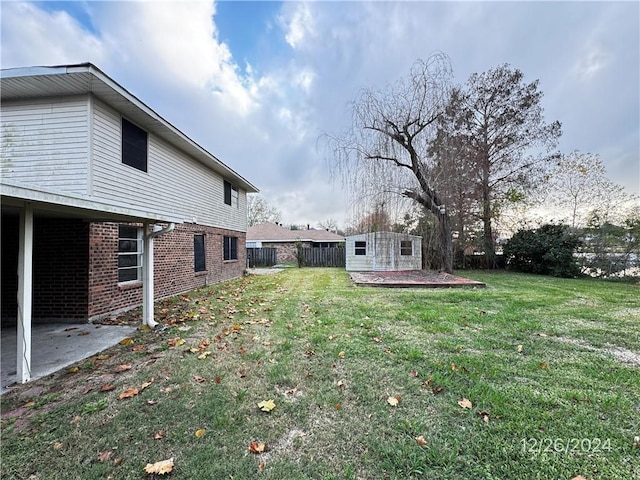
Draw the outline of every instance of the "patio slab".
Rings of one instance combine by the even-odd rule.
[[[351,272],[350,276],[355,285],[364,286],[395,288],[481,288],[487,287],[485,283],[472,280],[462,277],[442,272],[429,271],[423,270],[409,270],[405,271],[388,271],[366,272]]]
[[[119,326],[92,324],[81,324],[55,323],[53,324],[33,324],[32,329],[32,380],[44,377],[83,359],[96,354],[114,345],[135,332],[136,326]],[[16,367],[17,345],[16,347],[17,330],[15,326],[2,327],[1,334],[0,354],[1,386],[0,394],[6,393],[17,380]]]

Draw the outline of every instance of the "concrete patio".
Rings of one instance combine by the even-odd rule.
[[[133,326],[111,326],[95,324],[79,324],[57,323],[55,324],[33,324],[32,329],[32,380],[44,377],[116,344],[123,339],[129,336],[137,329]],[[1,328],[1,340],[0,351],[1,388],[0,395],[10,391],[10,386],[16,382],[17,329],[14,325]]]

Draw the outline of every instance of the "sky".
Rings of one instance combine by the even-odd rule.
[[[463,84],[472,73],[481,73],[505,63],[524,72],[524,82],[539,80],[546,122],[560,120],[563,132],[558,149],[564,154],[577,150],[600,155],[610,180],[624,186],[628,193],[640,194],[640,3],[636,1],[575,2],[349,1],[286,2],[202,1],[121,1],[29,2],[4,0],[0,4],[1,39],[0,64],[2,68],[91,62],[184,133],[259,188],[262,199],[281,211],[284,224],[313,225],[332,219],[342,228],[352,215],[341,181],[331,178],[331,159],[321,140],[325,134],[340,134],[351,125],[349,105],[364,88],[381,89],[408,74],[414,62],[441,51],[450,58],[455,84]]]

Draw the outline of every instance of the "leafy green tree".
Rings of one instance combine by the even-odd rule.
[[[527,273],[531,273],[561,277],[574,277],[580,274],[580,269],[575,254],[581,243],[578,236],[570,232],[569,228],[565,225],[545,224],[538,229],[528,230],[520,230],[505,244],[504,251],[508,268]]]

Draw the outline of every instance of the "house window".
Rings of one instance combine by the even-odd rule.
[[[147,172],[147,149],[148,137],[147,132],[122,117],[122,163],[128,165],[144,172]]]
[[[138,281],[142,279],[142,228],[125,225],[119,225],[118,252],[118,282],[123,282]]]
[[[366,241],[355,241],[355,255],[366,255]]]
[[[238,207],[238,199],[239,195],[238,191],[238,187],[225,180],[224,183],[224,203],[231,206]]]
[[[401,256],[409,256],[413,255],[412,242],[412,241],[408,240],[410,241],[401,241],[400,244],[400,252]]]
[[[205,242],[205,234],[194,234],[194,272],[201,272],[206,270],[206,265]]]
[[[229,237],[225,236],[223,241],[224,241],[223,249],[224,253],[224,260],[237,260],[237,237]]]

